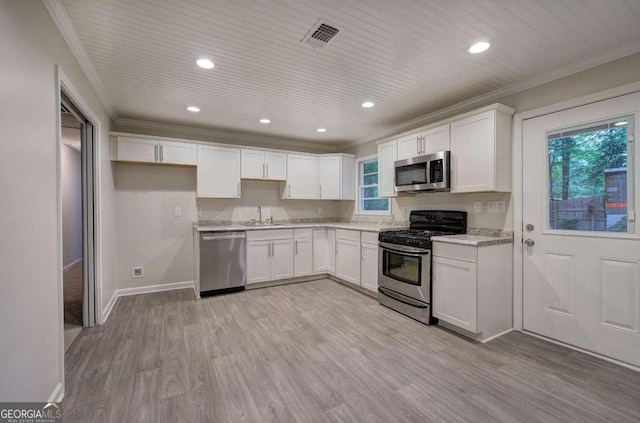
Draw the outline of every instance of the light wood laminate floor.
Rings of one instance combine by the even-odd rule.
[[[438,327],[422,325],[379,305],[375,299],[332,281],[322,280],[195,300],[192,290],[173,291],[120,298],[105,326],[84,330],[66,355],[66,396],[64,402],[64,422],[311,422],[320,421],[353,422],[640,422],[640,373],[514,331],[485,345],[475,343]]]

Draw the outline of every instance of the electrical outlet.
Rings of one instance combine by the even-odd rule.
[[[132,278],[143,278],[143,267],[139,266],[141,267],[132,267]]]
[[[181,217],[182,215],[182,208],[177,206],[174,210],[174,217]]]
[[[505,211],[505,201],[490,201],[488,202],[487,203],[487,212],[490,213],[504,213]]]
[[[482,202],[474,202],[474,212],[477,213],[482,213],[483,207],[483,206]]]

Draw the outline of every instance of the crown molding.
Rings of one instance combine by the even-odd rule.
[[[89,58],[89,57],[81,42],[63,5],[61,0],[43,0],[44,4],[84,73],[111,119],[116,119],[116,114],[114,106],[105,88]]]
[[[111,131],[120,132],[129,132],[133,129],[138,129],[143,131],[154,131],[158,133],[144,135],[168,136],[163,134],[170,134],[171,137],[186,138],[196,141],[201,141],[268,148],[278,148],[296,150],[317,153],[333,153],[337,151],[337,144],[319,143],[315,141],[304,141],[252,133],[205,128],[201,128],[165,123],[154,122],[134,119],[118,118],[114,123]]]
[[[440,119],[448,118],[456,114],[468,111],[475,107],[482,106],[508,96],[560,79],[633,54],[640,52],[640,41],[619,48],[555,70],[547,72],[526,80],[517,82],[445,108],[394,126],[388,129],[355,141],[344,143],[339,146],[339,151],[369,142],[378,141],[432,123]]]

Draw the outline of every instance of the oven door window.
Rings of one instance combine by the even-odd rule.
[[[418,185],[427,183],[427,174],[426,170],[427,166],[426,163],[419,163],[421,164],[407,165],[396,168],[396,186]]]
[[[422,271],[421,257],[415,257],[385,250],[383,256],[383,267],[382,271],[384,275],[395,280],[413,285],[421,286],[420,276]]]

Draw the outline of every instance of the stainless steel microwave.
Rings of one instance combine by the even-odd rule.
[[[443,151],[435,153],[424,155],[403,160],[396,161],[394,165],[395,169],[395,191],[400,192],[415,193],[429,191],[450,191],[450,151]]]

